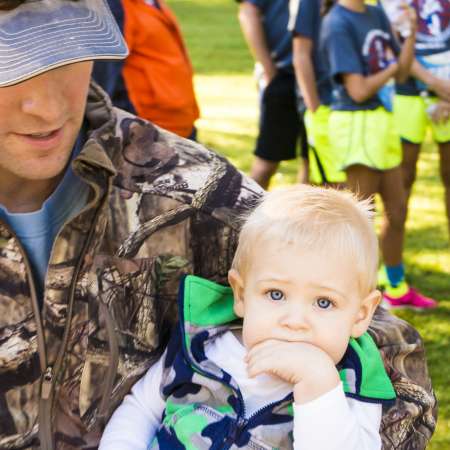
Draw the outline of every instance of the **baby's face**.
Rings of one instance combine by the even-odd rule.
[[[242,299],[237,298],[235,288],[235,311],[243,320],[242,341],[248,350],[255,345],[268,339],[311,343],[329,354],[335,363],[339,362],[346,350],[350,336],[358,337],[365,329],[361,333],[361,326],[356,325],[363,314],[361,310],[362,300],[355,269],[350,258],[329,254],[325,251],[300,251],[294,247],[278,246],[272,242],[254,249],[247,273],[242,280]]]

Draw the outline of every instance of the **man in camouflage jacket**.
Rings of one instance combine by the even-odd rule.
[[[36,278],[23,244],[7,221],[0,221],[0,449],[54,449],[68,450],[96,448],[105,422],[130,388],[160,354],[176,318],[176,294],[180,275],[190,273],[224,284],[235,247],[241,213],[253,206],[261,194],[259,188],[215,153],[111,106],[110,101],[96,85],[91,85],[85,110],[86,95],[67,97],[63,95],[86,82],[87,61],[105,57],[120,57],[119,52],[102,54],[101,49],[118,40],[100,0],[43,0],[36,2],[1,0],[0,5],[0,48],[8,48],[10,52],[0,52],[0,177],[0,202],[14,203],[15,196],[9,196],[4,181],[6,176],[27,185],[39,178],[32,195],[39,199],[44,185],[54,179],[43,170],[48,164],[48,153],[53,153],[60,132],[34,125],[26,129],[23,124],[60,123],[58,109],[52,101],[52,95],[62,95],[63,102],[69,98],[79,106],[87,128],[87,140],[72,164],[74,174],[90,187],[88,200],[78,213],[65,222],[54,241],[42,293],[36,287]],[[427,372],[423,346],[419,336],[410,326],[379,308],[370,331],[380,349],[398,397],[395,405],[383,414],[382,437],[386,449],[424,449],[435,427],[435,399]],[[97,18],[85,31],[90,34],[96,26],[110,28],[110,34],[93,33],[97,46],[87,50],[76,40],[88,16]],[[27,171],[20,165],[24,162],[24,143],[32,143],[34,166]],[[70,20],[76,21],[75,33],[66,27],[60,28],[70,3]],[[41,26],[23,29],[24,19],[41,20]],[[70,155],[77,134],[63,150]],[[46,107],[32,109],[43,100]],[[70,57],[60,57],[65,47]],[[5,129],[14,122],[13,133]],[[67,169],[63,163],[58,177]],[[21,116],[20,127],[13,119]],[[63,85],[68,79],[75,87]],[[78,192],[70,192],[74,202]]]

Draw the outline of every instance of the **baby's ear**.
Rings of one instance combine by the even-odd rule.
[[[358,311],[356,320],[352,328],[351,337],[357,338],[361,336],[368,328],[373,316],[376,309],[381,300],[381,294],[379,290],[374,290],[366,297],[362,300],[359,311]]]
[[[244,315],[244,286],[243,281],[239,273],[235,269],[231,269],[228,273],[228,281],[233,291],[234,299],[234,311],[237,316],[242,318]]]

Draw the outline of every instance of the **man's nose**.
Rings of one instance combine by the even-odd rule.
[[[61,116],[62,116],[65,109],[64,97],[61,94],[60,89],[55,82],[52,78],[48,78],[44,76],[37,87],[36,84],[33,89],[28,90],[22,95],[21,108],[23,113],[34,116],[51,125],[60,125]]]

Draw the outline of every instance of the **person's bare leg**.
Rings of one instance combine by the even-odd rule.
[[[399,167],[383,172],[380,193],[383,200],[385,210],[384,221],[380,238],[380,243],[388,278],[390,277],[389,272],[399,267],[400,271],[397,276],[404,277],[403,256],[404,235],[407,212],[407,202],[402,171],[400,165]],[[437,307],[437,302],[433,299],[425,296],[418,291],[413,289],[403,280],[399,279],[397,283],[387,287],[384,296],[386,303],[390,307],[402,307],[409,306],[421,310],[431,309]]]
[[[255,155],[253,162],[250,173],[250,177],[258,183],[262,188],[267,189],[269,185],[271,177],[274,175],[278,168],[280,162],[271,161],[263,159]]]
[[[413,184],[415,180],[416,176],[416,168],[421,146],[420,144],[415,144],[407,142],[402,142],[403,154],[402,168],[403,180],[404,185],[406,192],[406,200],[408,204]]]
[[[381,172],[362,165],[353,165],[346,169],[347,179],[347,187],[361,198],[365,199],[374,196],[380,189]]]
[[[309,160],[306,158],[301,158],[301,165],[299,168],[297,175],[297,179],[298,183],[303,184],[309,184]]]
[[[440,160],[440,172],[443,185],[445,190],[444,195],[445,202],[447,215],[447,219],[449,238],[450,240],[450,142],[443,144],[439,144]]]
[[[406,193],[403,180],[402,169],[400,166],[396,168],[382,172],[380,193],[385,209],[382,228],[380,236],[380,244],[384,262],[386,266],[396,266],[402,263],[403,248],[407,206]]]

